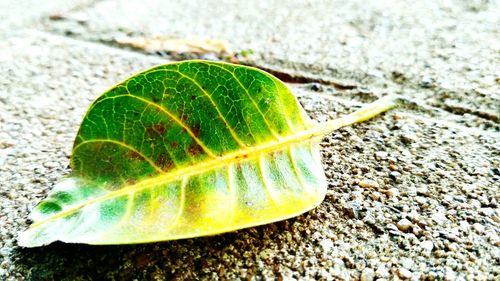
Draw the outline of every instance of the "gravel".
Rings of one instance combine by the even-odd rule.
[[[270,62],[286,69],[301,61],[299,70],[362,86],[349,90],[341,90],[325,85],[317,86],[294,84],[289,85],[310,116],[321,122],[349,112],[385,93],[398,93],[412,99],[406,105],[367,122],[342,129],[324,138],[321,142],[324,166],[328,181],[328,192],[323,204],[306,214],[281,222],[216,236],[140,245],[114,246],[94,246],[57,243],[42,248],[22,249],[16,245],[16,235],[28,226],[27,214],[67,172],[72,142],[80,121],[88,106],[100,93],[133,73],[165,61],[159,58],[82,41],[92,40],[89,30],[95,30],[95,36],[109,36],[102,28],[115,32],[118,25],[96,15],[106,7],[117,7],[116,14],[121,15],[137,6],[118,1],[105,1],[83,7],[76,7],[68,14],[87,24],[75,39],[34,30],[38,25],[19,23],[20,29],[0,36],[0,69],[4,75],[0,77],[0,261],[0,280],[120,280],[221,279],[380,280],[395,279],[428,280],[496,280],[500,274],[500,215],[498,187],[500,160],[500,139],[498,119],[492,118],[497,106],[498,83],[489,83],[499,44],[488,44],[497,32],[492,29],[492,13],[496,4],[492,0],[451,4],[417,3],[400,12],[382,2],[357,9],[360,1],[338,6],[339,18],[325,15],[315,4],[300,8],[330,21],[331,32],[309,32],[305,35],[335,34],[332,38],[326,36],[317,44],[339,50],[323,64],[310,65],[324,55],[315,43],[308,46],[292,44],[307,32],[300,26],[290,34],[285,32],[273,33],[287,42],[281,50],[278,43],[267,48],[257,45],[269,41],[258,36],[271,36],[270,31],[226,38],[250,47],[254,41],[262,63]],[[215,17],[206,19],[201,16],[180,31],[188,33],[195,27],[202,31],[211,30],[223,40],[226,30],[215,24],[209,29]],[[72,20],[41,20],[46,30],[63,34],[76,28]],[[260,15],[249,8],[242,11],[241,20],[230,14],[227,20],[248,24],[247,14],[255,15],[255,24],[270,16],[265,10]],[[310,19],[280,6],[279,18],[285,29],[295,16]],[[186,22],[187,16],[179,16],[174,25],[155,24],[169,34]],[[418,33],[428,27],[428,40],[418,36],[400,36],[404,29]],[[374,46],[386,43],[388,47],[379,54],[364,46],[375,39]],[[145,34],[150,33],[154,16],[139,26]],[[220,8],[195,1],[209,13]],[[385,15],[390,24],[382,25],[377,19]],[[175,6],[195,5],[176,0]],[[420,12],[423,5],[430,5],[427,13]],[[335,42],[342,33],[346,43]],[[315,54],[308,56],[301,51],[308,49]],[[143,19],[139,10],[134,18]],[[386,36],[372,37],[380,32]],[[460,114],[457,108],[467,109]]]

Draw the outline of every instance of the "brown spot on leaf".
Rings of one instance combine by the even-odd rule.
[[[130,151],[127,156],[131,159],[134,160],[139,159],[143,159],[143,158],[138,152],[134,151]]]
[[[160,124],[157,124],[153,126],[155,130],[156,131],[160,134],[163,134],[165,132],[166,128],[164,124],[158,123]]]
[[[95,143],[94,144],[94,150],[97,154],[98,153],[102,150],[103,146],[103,143],[101,142],[97,142]]]
[[[167,171],[171,169],[174,165],[173,161],[169,158],[164,155],[162,155],[156,160],[155,164],[159,167],[164,171]]]
[[[204,150],[203,149],[199,144],[196,143],[189,146],[188,150],[188,154],[192,156],[194,156],[203,153]]]
[[[193,126],[192,130],[193,134],[195,137],[199,137],[200,135],[200,127],[198,125],[194,125],[196,126]]]
[[[137,183],[137,180],[133,179],[128,179],[126,182],[127,185],[133,185]]]
[[[163,155],[161,155],[155,162],[156,165],[159,166],[163,166],[166,160],[166,157]]]
[[[166,130],[166,125],[161,123],[157,123],[159,124],[156,124],[146,127],[146,133],[150,135],[162,135]]]
[[[167,162],[162,168],[163,171],[165,172],[169,171],[174,167],[174,163],[171,161]]]
[[[171,143],[171,147],[173,148],[177,148],[178,147],[178,143],[174,141],[174,142]]]
[[[191,100],[195,100],[196,98],[195,94],[194,96],[193,94],[191,97]]]

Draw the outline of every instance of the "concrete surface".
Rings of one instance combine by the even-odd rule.
[[[113,0],[100,2],[84,1],[71,4],[41,6],[34,1],[24,1],[22,5],[1,2],[0,46],[0,138],[0,280],[125,280],[216,279],[385,280],[390,279],[437,280],[496,280],[500,274],[500,210],[498,205],[500,172],[499,79],[498,3],[494,1],[444,2],[424,1],[417,2],[352,1],[347,4],[335,1],[290,1],[286,7],[277,2],[177,1],[168,4]],[[329,184],[328,196],[319,207],[299,217],[282,222],[212,237],[142,245],[98,247],[57,243],[43,248],[21,249],[15,245],[17,233],[28,226],[27,213],[68,170],[67,165],[72,142],[82,116],[93,99],[110,86],[136,72],[165,61],[161,58],[103,45],[122,33],[145,36],[164,35],[210,37],[229,41],[235,50],[253,48],[255,64],[357,86],[352,90],[339,90],[319,84],[290,84],[311,117],[321,121],[343,114],[386,93],[400,93],[414,102],[368,122],[343,129],[325,138],[322,143],[324,164]]]
[[[73,9],[77,9],[82,8],[95,2],[91,0],[75,0],[70,2],[62,0],[58,0],[48,1],[42,5],[36,1],[30,0],[2,0],[0,3],[0,33],[7,33],[26,26],[33,28],[41,27],[42,25],[40,20],[41,18],[56,14],[69,12]]]
[[[452,111],[471,111],[475,115],[497,116],[500,111],[500,88],[498,82],[498,62],[500,58],[500,34],[499,1],[385,1],[381,0],[365,1],[320,0],[316,1],[292,0],[283,5],[282,1],[168,1],[157,0],[149,1],[110,0],[99,2],[85,10],[76,10],[66,15],[65,19],[57,21],[49,20],[43,21],[48,30],[80,38],[102,42],[110,42],[121,35],[146,36],[163,35],[185,37],[213,38],[228,41],[234,50],[254,50],[256,63],[311,73],[353,84],[403,86],[406,93],[419,98],[430,104]]]

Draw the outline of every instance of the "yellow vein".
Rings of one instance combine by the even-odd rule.
[[[126,148],[135,153],[136,153],[149,163],[154,169],[161,173],[164,173],[162,169],[155,164],[151,159],[133,147],[122,142],[120,142],[115,140],[107,139],[91,139],[93,140],[88,140],[81,142],[76,146],[73,149],[73,156],[75,153],[75,151],[79,149],[82,145],[91,143],[102,142],[107,142],[119,145]]]
[[[134,205],[135,194],[133,191],[131,194],[127,194],[129,200],[127,200],[126,212],[124,214],[121,221],[119,222],[119,226],[121,225],[130,218],[132,212],[132,208]]]
[[[143,216],[142,222],[144,226],[149,225],[153,225],[157,222],[153,221],[156,217],[155,216],[159,209],[160,209],[159,206],[158,201],[160,200],[156,200],[156,194],[158,194],[158,188],[153,188],[151,191],[146,193],[145,195],[148,195],[148,199],[144,199],[149,203],[149,211],[147,207],[144,208],[146,214],[144,215]]]
[[[218,65],[207,63],[206,64],[206,65],[213,66],[221,69],[227,72],[233,76],[240,86],[245,92],[257,111],[259,112],[268,128],[275,138],[280,138],[280,137],[273,129],[266,118],[264,114],[260,109],[257,104],[248,91],[248,89],[242,84],[240,79],[234,73],[223,67]]]
[[[118,95],[110,97],[104,98],[95,103],[93,106],[103,101],[108,99],[112,99],[120,97],[129,97],[134,98],[141,101],[162,111],[163,112],[170,118],[180,125],[193,139],[210,157],[214,158],[217,156],[194,134],[190,128],[179,119],[167,110],[161,106],[146,99],[130,94],[124,94],[122,95]]]
[[[139,191],[155,185],[167,183],[182,177],[188,177],[192,175],[202,174],[207,171],[232,164],[256,158],[260,153],[265,154],[286,149],[290,149],[290,145],[303,142],[318,141],[325,135],[339,128],[358,122],[365,120],[390,109],[398,105],[399,100],[392,97],[388,97],[379,100],[355,112],[340,118],[316,125],[306,130],[300,131],[292,135],[286,136],[278,140],[268,142],[229,153],[225,155],[176,170],[167,173],[159,174],[154,177],[145,179],[135,184],[130,185],[96,198],[91,199],[81,204],[60,212],[51,217],[32,224],[31,229],[48,221],[54,220],[76,211],[90,205],[120,196],[127,193]]]
[[[234,171],[233,172],[233,168],[234,168],[232,163],[229,163],[227,167],[228,185],[228,190],[230,201],[230,208],[228,220],[228,225],[232,225],[233,220],[236,212],[237,211],[235,207],[236,196],[234,188],[234,181],[232,176]]]
[[[188,177],[186,176],[182,178],[181,186],[180,201],[178,210],[176,215],[165,231],[167,233],[173,229],[177,224],[181,217],[184,210],[185,203],[186,199],[186,188]]]
[[[260,176],[262,180],[264,189],[265,189],[272,202],[277,206],[278,206],[278,202],[276,194],[271,186],[268,182],[263,168],[263,163],[262,163],[264,159],[263,154],[260,154],[258,158],[258,168],[260,172]]]
[[[104,238],[110,233],[114,231],[120,227],[131,218],[130,217],[132,210],[134,199],[135,193],[131,193],[133,194],[127,194],[128,199],[125,212],[119,222],[117,222],[114,226],[110,227],[99,236],[103,238]]]
[[[298,169],[295,163],[295,161],[292,150],[292,146],[289,146],[287,150],[287,153],[289,157],[292,168],[294,172],[299,183],[303,189],[306,193],[312,196],[315,196],[310,191],[307,184],[305,184],[301,174]]]
[[[236,133],[222,114],[219,109],[217,105],[212,98],[203,88],[197,81],[183,73],[179,71],[165,70],[163,71],[169,71],[177,73],[190,81],[201,90],[203,94],[207,97],[214,107],[222,121],[224,122],[226,126],[233,138],[241,147],[245,147],[246,145],[241,141]]]
[[[316,147],[320,144],[309,143],[308,148],[309,152],[312,157],[313,162],[317,163],[321,163],[322,161],[321,154],[319,153],[317,147],[315,150],[315,145]],[[311,170],[314,172],[315,172],[319,171],[316,169]],[[322,163],[321,165],[321,171],[325,170],[322,167]]]

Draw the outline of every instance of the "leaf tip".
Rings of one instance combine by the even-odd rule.
[[[17,238],[17,240],[18,246],[26,248],[30,248],[35,247],[42,246],[42,244],[34,243],[32,239],[31,238],[30,231],[31,233],[30,229],[27,229],[19,234]]]
[[[18,235],[17,240],[18,246],[26,248],[31,248],[43,246],[50,244],[60,239],[54,239],[54,235],[44,227],[40,228],[41,227],[35,227],[31,226],[22,232]]]

